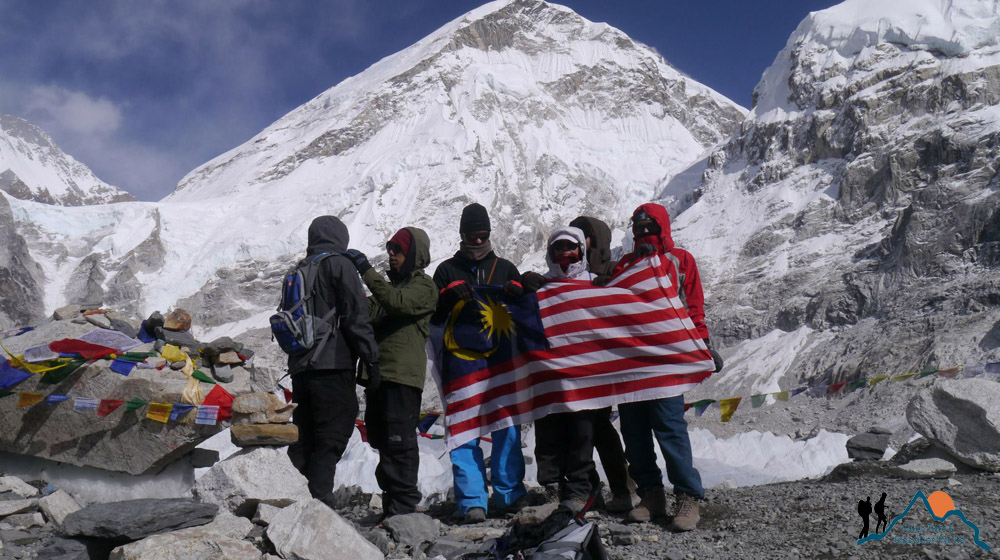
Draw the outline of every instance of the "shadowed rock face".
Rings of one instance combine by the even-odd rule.
[[[806,21],[764,77],[754,96],[766,105],[755,107],[736,136],[709,157],[698,192],[707,198],[738,197],[758,202],[760,224],[721,254],[698,255],[711,263],[707,266],[708,306],[713,338],[728,346],[749,342],[777,329],[788,332],[806,328],[815,333],[788,370],[800,375],[836,381],[879,373],[912,371],[927,363],[946,365],[1000,360],[1000,283],[997,279],[1000,225],[1000,128],[995,108],[1000,101],[1000,60],[974,50],[961,53],[881,41],[828,68],[824,65],[830,49],[801,38]],[[684,229],[696,220],[721,217],[699,206],[680,216],[677,237],[689,248],[700,246]],[[809,204],[796,205],[796,197],[812,198]],[[723,224],[715,232],[737,231]],[[772,93],[787,86],[787,96]]]
[[[17,233],[11,209],[6,199],[0,196],[0,295],[0,329],[4,329],[35,324],[43,315],[44,290],[42,284],[44,277],[41,269],[31,257],[25,240]]]

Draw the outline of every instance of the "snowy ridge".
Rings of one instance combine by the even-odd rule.
[[[46,203],[66,206],[89,205],[120,201],[135,200],[131,195],[102,181],[86,166],[63,152],[42,130],[19,118],[0,114],[0,189],[18,198],[34,200]]]

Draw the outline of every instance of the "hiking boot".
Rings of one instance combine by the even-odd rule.
[[[663,487],[656,487],[643,492],[640,496],[639,504],[630,511],[626,517],[626,522],[647,522],[666,517],[666,501]]]
[[[631,511],[638,504],[638,497],[634,494],[628,493],[630,494],[620,494],[614,495],[612,499],[606,502],[605,507],[606,511],[613,513],[622,513]]]
[[[565,507],[571,511],[575,515],[582,511],[586,505],[585,501],[581,499],[567,499],[561,501],[560,505]]]
[[[479,507],[473,507],[467,511],[462,520],[462,525],[481,523],[486,520],[486,509]]]
[[[552,503],[560,501],[560,483],[549,483],[544,486],[544,491],[545,503]]]
[[[669,527],[670,531],[681,532],[691,531],[695,529],[700,519],[700,506],[698,498],[685,494],[679,494],[676,496],[675,507],[673,517]]]

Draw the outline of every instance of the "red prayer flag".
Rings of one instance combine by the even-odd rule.
[[[111,399],[102,399],[99,404],[97,412],[98,417],[105,417],[125,403],[123,400]]]
[[[219,384],[216,384],[203,401],[202,405],[215,405],[219,406],[218,420],[221,421],[231,418],[232,414],[232,404],[235,398]]]
[[[286,388],[282,387],[282,389],[286,403],[291,403],[293,400],[293,392],[290,390]]]
[[[838,382],[828,386],[828,394],[832,395],[836,393],[848,383],[845,382]]]
[[[103,358],[113,353],[117,352],[117,350],[75,339],[62,339],[62,340],[51,342],[48,348],[54,352],[71,354],[76,353],[87,359]]]
[[[367,431],[366,425],[363,420],[356,419],[355,424],[359,432],[363,442],[368,442]]]

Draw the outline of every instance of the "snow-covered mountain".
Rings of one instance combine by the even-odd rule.
[[[136,200],[131,194],[103,182],[86,166],[65,153],[39,128],[20,118],[0,114],[0,190],[17,198],[64,206],[88,205]]]
[[[675,222],[676,238],[699,258],[709,290],[709,316],[714,338],[729,347],[729,367],[704,389],[719,394],[720,385],[735,395],[774,391],[813,375],[832,381],[916,370],[928,363],[944,366],[1000,359],[1000,162],[1000,2],[967,0],[850,0],[805,18],[754,90],[755,105],[735,138],[665,184],[660,196],[677,210],[685,209]]]
[[[44,309],[49,310],[71,299],[101,299],[108,305],[145,312],[179,304],[196,312],[196,323],[207,327],[244,320],[237,328],[265,325],[261,315],[274,306],[277,276],[304,251],[307,226],[317,214],[339,215],[351,229],[352,244],[381,261],[385,240],[399,227],[412,223],[429,231],[435,263],[451,255],[458,247],[458,220],[462,207],[475,200],[490,208],[497,251],[517,262],[540,260],[540,249],[550,230],[585,212],[622,225],[636,205],[654,197],[658,185],[734,134],[746,110],[676,71],[654,51],[606,24],[589,22],[567,8],[533,0],[504,0],[484,5],[451,22],[418,43],[379,62],[296,109],[242,145],[190,172],[174,193],[158,203],[131,203],[82,208],[60,208],[7,198],[21,233],[44,275]]]

